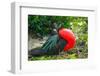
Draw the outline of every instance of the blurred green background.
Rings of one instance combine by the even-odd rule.
[[[87,58],[88,56],[88,17],[72,16],[46,16],[42,15],[44,16],[40,15],[28,15],[28,35],[32,37],[33,39],[36,35],[37,37],[37,34],[43,37],[46,36],[48,36],[48,33],[49,35],[52,29],[52,27],[51,27],[53,23],[56,23],[58,27],[61,26],[65,27],[66,28],[71,29],[74,33],[76,37],[76,43],[75,47],[66,53],[62,56],[49,56],[33,57],[29,59],[34,60],[41,60],[56,59],[72,59],[83,58]]]

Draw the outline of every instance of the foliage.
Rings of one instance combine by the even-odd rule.
[[[34,60],[41,60],[56,59],[67,59],[65,58],[69,59],[83,58],[87,58],[88,56],[88,17],[84,17],[72,16],[50,16],[34,15],[29,15],[28,18],[28,34],[31,35],[29,34],[37,36],[37,34],[38,34],[43,37],[45,36],[49,36],[47,35],[50,34],[52,27],[53,23],[56,23],[57,25],[57,27],[62,26],[66,28],[72,29],[72,30],[74,33],[76,37],[76,44],[74,48],[69,50],[72,50],[67,52],[67,57],[65,53],[66,58],[65,56],[64,58],[64,55],[62,56],[58,55],[60,56],[49,56],[33,57],[29,59]]]
[[[46,55],[38,57],[32,57],[28,60],[55,60],[62,59],[60,60],[65,59],[77,59],[77,55],[75,53],[73,54],[66,54],[66,53],[63,55],[55,55],[51,56],[53,55],[48,56]]]
[[[37,33],[43,36],[48,35],[48,33],[50,33],[53,23],[55,23],[59,26],[58,27],[61,25],[66,28],[68,28],[70,26],[69,23],[68,18],[65,16],[43,16],[35,15],[37,16],[31,15],[29,15],[28,18],[28,32],[31,33],[31,32],[37,34]]]
[[[78,17],[74,18],[71,20],[72,24],[71,22],[71,27],[74,33],[75,33],[76,39],[76,44],[75,48],[74,47],[73,52],[74,50],[75,49],[76,52],[80,53],[79,56],[79,58],[86,58],[88,54],[87,55],[88,51],[88,39],[87,41],[88,37],[88,18],[86,17]]]

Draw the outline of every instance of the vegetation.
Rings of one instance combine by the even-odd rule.
[[[63,26],[64,27],[72,30],[74,33],[76,37],[76,44],[74,48],[67,52],[63,52],[65,53],[62,55],[50,56],[46,56],[34,57],[29,58],[29,60],[43,60],[58,59],[72,59],[83,58],[87,58],[88,56],[88,17],[84,17],[72,16],[50,16],[34,15],[29,15],[28,18],[28,36],[29,34],[32,38],[40,36],[41,38],[45,36],[47,36],[51,33],[52,29],[53,22],[54,23],[58,24],[57,25],[57,27]]]

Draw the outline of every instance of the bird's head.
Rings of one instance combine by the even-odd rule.
[[[61,25],[60,24],[58,28],[56,23],[54,23],[52,29],[53,27],[53,31],[57,32],[55,33],[58,34],[60,38],[64,39],[66,42],[66,44],[63,50],[65,51],[69,51],[68,50],[73,48],[74,47],[76,42],[76,38],[74,34],[71,29],[69,29],[65,28]]]

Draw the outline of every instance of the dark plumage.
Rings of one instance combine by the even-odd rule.
[[[44,50],[37,50],[31,49],[33,50],[29,51],[29,55],[36,56],[41,56],[46,54],[46,51]]]

